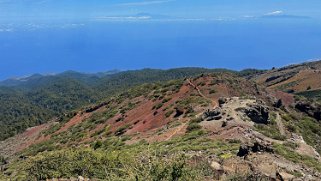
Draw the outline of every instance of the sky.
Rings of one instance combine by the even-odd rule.
[[[165,68],[196,66],[214,68],[227,68],[239,70],[245,68],[258,68],[262,69],[321,58],[321,0],[180,0],[0,0],[0,79],[29,75],[35,73],[53,73],[71,70],[86,72],[104,71],[114,69],[126,70],[130,69],[153,68]]]
[[[224,0],[89,0],[6,0],[0,0],[0,14],[2,19],[21,18],[32,17],[37,19],[48,18],[93,18],[101,16],[108,16],[131,15],[144,12],[148,13],[169,15],[170,16],[190,18],[209,18],[228,17],[233,18],[245,16],[259,16],[268,12],[283,11],[289,14],[316,17],[320,17],[321,13],[320,9],[321,3],[319,0],[308,0],[304,1],[300,0]]]

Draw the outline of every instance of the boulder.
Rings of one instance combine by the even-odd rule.
[[[273,147],[270,144],[261,142],[256,142],[253,144],[244,144],[240,146],[239,151],[237,154],[237,156],[242,157],[246,156],[251,153],[261,152],[274,153]]]
[[[269,108],[267,106],[256,104],[252,105],[248,105],[250,106],[244,110],[245,113],[251,120],[252,121],[259,124],[268,124],[270,122],[269,117]]]
[[[180,117],[180,116],[184,114],[184,110],[180,108],[175,108],[175,113],[174,118]]]
[[[218,102],[220,107],[222,107],[226,102],[227,104],[228,99],[226,98],[225,98],[221,97],[223,98],[219,98]]]
[[[242,157],[243,157],[249,154],[251,149],[250,148],[248,145],[241,145],[239,149],[239,153],[238,151],[237,156]]]
[[[219,171],[217,170],[222,170],[222,168],[221,164],[220,164],[217,162],[214,161],[210,163],[212,164],[210,165],[212,169],[216,170]]]
[[[279,172],[278,174],[277,172],[277,177],[282,181],[290,181],[294,179],[296,177],[288,173],[284,172]]]
[[[218,120],[222,119],[221,113],[222,115],[222,113],[220,108],[217,108],[213,110],[207,110],[207,111],[203,113],[202,119],[206,121]]]
[[[226,127],[228,125],[227,121],[223,121],[222,126],[222,127]]]
[[[295,108],[300,111],[306,113],[307,115],[316,119],[319,121],[321,120],[321,106],[319,105],[308,102],[298,102],[297,104],[296,102]]]
[[[274,104],[273,106],[277,108],[281,108],[283,104],[282,100],[280,99],[278,99]]]

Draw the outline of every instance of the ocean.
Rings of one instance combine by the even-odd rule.
[[[253,19],[255,20],[221,21],[203,21],[199,20],[181,21],[100,21],[52,22],[26,22],[18,24],[0,24],[0,79],[37,73],[47,73],[60,72],[66,70],[74,70],[84,72],[94,72],[115,69],[126,70],[130,69],[153,68],[193,67],[226,68],[237,70],[248,68],[268,69],[277,66],[282,66],[294,63],[321,58],[321,23],[315,20],[307,19]]]

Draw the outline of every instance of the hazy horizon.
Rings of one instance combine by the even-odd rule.
[[[252,0],[237,2],[230,0],[211,1],[175,0],[121,0],[104,2],[96,0],[90,2],[82,0],[55,1],[51,0],[0,0],[0,80],[29,75],[36,73],[55,73],[70,70],[82,72],[98,72],[115,69],[126,70],[133,70],[145,68],[155,68],[162,69],[186,67],[224,68],[238,70],[249,68],[267,69],[305,61],[321,59],[321,14],[318,7],[321,7],[321,1],[312,0],[303,2],[286,0],[281,2],[274,0],[266,2],[259,2]]]

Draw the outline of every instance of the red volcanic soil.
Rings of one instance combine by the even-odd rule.
[[[110,126],[110,131],[114,133],[121,127],[127,128],[126,129],[125,135],[137,135],[137,140],[139,137],[151,141],[156,141],[167,140],[177,135],[184,134],[186,126],[186,122],[191,118],[183,117],[185,116],[173,117],[176,112],[175,108],[179,105],[177,102],[191,97],[199,96],[210,101],[213,105],[205,105],[197,104],[193,106],[195,113],[199,115],[205,110],[210,109],[217,106],[217,102],[220,97],[239,96],[242,91],[248,94],[252,94],[254,87],[244,79],[239,79],[231,75],[221,75],[216,77],[210,76],[204,76],[194,79],[188,79],[180,88],[177,92],[166,93],[166,97],[171,99],[163,103],[163,100],[152,100],[149,98],[152,94],[141,96],[130,100],[128,99],[119,104],[111,106],[114,108],[121,108],[132,102],[136,102],[135,107],[123,114],[119,113],[113,117],[100,124],[95,125],[95,129],[88,130],[87,135],[80,143],[88,142],[98,138],[89,136],[106,128],[106,126]],[[89,118],[95,113],[109,110],[108,106],[103,106],[98,109],[90,113],[80,112],[66,123],[57,131],[52,134],[58,134],[66,131],[70,128],[81,123],[85,120]],[[21,148],[25,148],[30,145],[35,143],[39,143],[50,139],[51,135],[46,136],[40,135],[40,131],[37,136],[32,141],[25,144],[21,144]],[[293,101],[293,97],[285,93],[278,92],[277,95],[282,98],[285,104],[289,104]],[[32,129],[27,132],[25,132],[23,136],[27,138],[34,134]],[[182,124],[173,128],[168,128],[171,124],[177,121]],[[156,110],[152,108],[162,103],[162,106]],[[171,116],[166,115],[169,111],[174,111]],[[155,133],[160,129],[164,129],[159,134]],[[241,90],[235,88],[235,86],[242,87]],[[179,110],[184,112],[187,110]],[[135,133],[141,133],[139,135]]]
[[[191,90],[191,87],[187,85],[183,85],[178,93],[173,94],[171,97],[172,99],[166,103],[160,108],[157,110],[152,110],[153,106],[161,102],[161,100],[153,102],[152,100],[147,100],[143,101],[140,105],[126,113],[124,121],[113,124],[114,130],[119,127],[125,125],[129,124],[130,125],[134,125],[132,129],[127,132],[128,134],[140,132],[144,132],[153,129],[158,128],[167,124],[170,120],[170,118],[166,118],[165,114],[167,113],[163,110],[163,109],[168,106],[175,103],[177,100],[182,99],[187,96],[189,95],[189,91]]]
[[[91,116],[93,114],[91,113],[85,113],[81,112],[72,118],[57,131],[53,134],[58,134],[66,131],[73,126],[78,124],[80,123]],[[40,135],[37,140],[35,140],[33,144],[40,143],[44,141],[46,141],[50,139],[51,137],[51,135],[46,135],[48,136]]]
[[[273,91],[272,94],[275,98],[280,99],[281,99],[283,104],[287,106],[292,105],[290,104],[294,104],[295,101],[294,96],[293,94],[286,93],[282,91]]]
[[[192,80],[188,79],[181,87],[179,91],[169,96],[171,98],[168,102],[164,103],[162,107],[157,110],[152,109],[154,106],[162,102],[162,100],[153,101],[147,98],[149,96],[143,96],[135,98],[138,103],[135,108],[128,111],[124,115],[118,114],[110,119],[105,121],[105,123],[97,125],[95,129],[91,130],[87,135],[91,135],[96,132],[101,130],[110,125],[111,130],[110,131],[115,133],[120,127],[127,127],[126,135],[132,135],[139,133],[138,137],[142,138],[143,137],[148,141],[157,141],[170,139],[172,137],[184,133],[186,127],[185,123],[189,118],[180,117],[175,119],[173,116],[165,116],[168,111],[173,109],[173,105],[179,100],[183,100],[192,96],[198,95],[212,102],[212,106],[216,107],[218,98],[233,95],[239,95],[238,90],[234,90],[229,86],[222,82],[217,84],[212,84],[213,77],[209,76],[205,76]],[[173,128],[163,130],[161,135],[156,135],[155,131],[162,128],[170,123],[172,121],[178,121],[184,124],[183,125]],[[199,107],[194,107],[194,110],[198,113],[200,113],[206,109]],[[96,138],[93,138],[86,137],[85,141],[89,141]],[[214,94],[209,93],[210,90],[215,90]],[[128,104],[128,100],[122,103],[124,105]],[[246,89],[252,89],[249,85]],[[163,109],[170,107],[170,109],[165,110]],[[120,122],[118,118],[123,118]]]
[[[34,143],[42,131],[44,131],[49,128],[51,124],[44,124],[42,125],[41,125],[27,129],[21,136],[22,138],[26,138],[26,141],[21,143],[18,148],[17,151],[21,151],[26,148],[33,144],[35,144]]]
[[[34,127],[27,129],[24,133],[17,135],[2,142],[0,142],[0,154],[6,156],[11,156],[17,153],[34,144],[38,141],[35,140],[39,139],[40,133],[46,130],[52,125],[54,124],[54,122],[50,122],[50,123],[45,124]]]
[[[79,113],[75,116],[62,127],[56,132],[56,134],[66,131],[71,127],[80,123],[84,120],[88,118],[93,114],[90,113]]]

